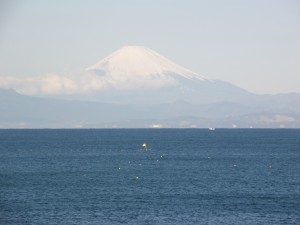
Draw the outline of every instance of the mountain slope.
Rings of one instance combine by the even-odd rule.
[[[93,93],[93,100],[122,103],[166,103],[182,99],[194,103],[206,103],[222,101],[236,100],[243,97],[247,97],[252,94],[227,82],[208,79],[203,76],[198,74],[178,65],[159,54],[148,48],[140,46],[126,46],[115,52],[87,69],[91,73],[95,75],[105,85],[105,89],[98,93]]]
[[[187,79],[194,80],[209,80],[183,67],[176,64],[163,56],[148,48],[141,46],[125,46],[110,55],[87,69],[88,71],[92,71],[99,75],[108,75],[116,79],[120,79],[124,80],[133,79],[157,78],[164,79],[169,76],[172,76],[172,74],[177,74]]]

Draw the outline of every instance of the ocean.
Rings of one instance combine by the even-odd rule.
[[[213,131],[206,129],[67,129],[13,130],[0,130],[0,224],[136,224],[140,225],[145,224],[217,224],[252,224],[300,224],[300,129],[217,129]],[[142,146],[143,142],[147,144],[147,151]]]

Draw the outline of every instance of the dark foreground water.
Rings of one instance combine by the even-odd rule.
[[[235,129],[210,131],[198,129],[114,129],[112,130],[0,130],[0,224],[151,224],[276,224],[300,224],[300,130],[245,130]],[[139,146],[146,141],[151,151],[141,151]]]

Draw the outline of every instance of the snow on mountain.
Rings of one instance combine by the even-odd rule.
[[[125,46],[87,69],[87,71],[93,72],[101,77],[109,83],[114,84],[114,86],[122,89],[122,87],[131,87],[135,88],[142,87],[144,88],[159,87],[167,85],[174,85],[178,84],[178,78],[198,81],[209,80],[204,77],[183,67],[178,65],[165,57],[150,49],[142,46]]]
[[[208,79],[175,63],[152,50],[148,48],[140,46],[125,46],[87,69],[89,76],[93,76],[96,84],[104,84],[98,95],[94,98],[100,101],[123,103],[163,103],[175,101],[181,99],[195,103],[212,102],[236,99],[248,94],[248,92],[226,82]]]

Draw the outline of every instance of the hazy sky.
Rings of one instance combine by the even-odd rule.
[[[150,48],[185,67],[209,78],[225,80],[256,93],[300,92],[300,0],[212,0],[208,1],[192,0],[97,0],[81,1],[31,0],[23,1],[1,0],[0,5],[0,77],[15,77],[22,78],[40,76],[50,73],[59,73],[80,71],[125,45],[142,45]]]

